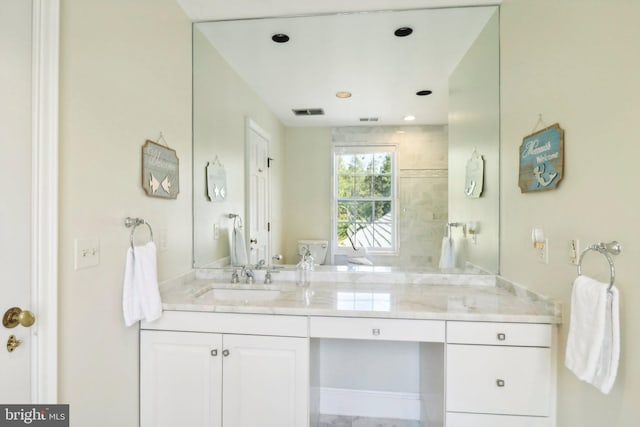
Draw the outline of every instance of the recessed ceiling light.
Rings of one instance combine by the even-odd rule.
[[[415,93],[417,94],[415,95],[420,96],[426,96],[432,94],[432,91],[430,90],[421,90]]]
[[[396,29],[394,33],[395,36],[400,37],[404,37],[408,36],[412,34],[413,30],[411,27],[401,27],[397,29]]]
[[[336,93],[336,97],[339,98],[344,99],[352,97],[352,93],[348,91],[340,91]]]
[[[412,115],[408,115],[404,117],[404,120],[407,121],[413,121],[417,118],[416,117]]]
[[[289,41],[291,39],[290,38],[287,34],[281,33],[277,33],[272,36],[272,40],[277,43],[285,43]]]

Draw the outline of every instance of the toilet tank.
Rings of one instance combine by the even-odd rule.
[[[315,264],[324,264],[328,247],[328,240],[298,240],[298,254],[302,257],[305,253],[307,249],[311,252]]]

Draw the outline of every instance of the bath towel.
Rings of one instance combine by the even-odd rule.
[[[448,269],[455,268],[456,261],[455,258],[455,251],[453,239],[449,237],[445,236],[442,241],[441,255],[439,263],[439,269]]]
[[[127,252],[123,292],[123,313],[126,326],[130,326],[140,320],[153,321],[159,318],[162,313],[162,304],[157,280],[156,247],[153,242],[149,242],[142,246],[130,247]]]
[[[585,276],[579,276],[574,280],[571,302],[571,313],[565,360],[565,365],[581,380],[593,385],[605,394],[609,393],[616,379],[620,350],[619,317],[619,293],[614,285],[609,292],[608,285]]]
[[[230,251],[231,261],[231,265],[236,266],[243,266],[247,264],[248,260],[245,243],[244,237],[242,231],[240,227],[233,227],[231,234],[231,246]]]

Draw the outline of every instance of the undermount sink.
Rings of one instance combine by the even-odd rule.
[[[275,300],[280,294],[280,290],[276,289],[270,289],[230,288],[212,288],[212,292],[214,299],[224,301],[266,301]]]

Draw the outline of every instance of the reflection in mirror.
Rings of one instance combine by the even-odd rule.
[[[498,272],[499,63],[498,62],[498,7],[472,7],[194,23],[193,34],[193,222],[194,267],[222,267],[230,264],[231,236],[243,236],[249,259],[263,260],[269,266],[274,254],[283,253],[286,265],[300,261],[298,242],[304,240],[324,245],[327,253],[313,253],[317,263],[387,266],[413,270],[437,271],[448,223],[475,224],[474,232],[468,234],[465,227],[454,227],[448,242],[454,249],[456,272]],[[217,158],[225,165],[227,197],[214,203],[208,198],[206,165]],[[476,198],[465,195],[469,154],[477,150],[484,162],[482,193]],[[265,176],[247,175],[249,159],[257,157],[248,141],[249,129],[257,129],[266,141],[265,167],[256,169]],[[248,200],[249,188],[258,181],[266,183],[267,202],[260,209]],[[264,220],[268,233],[258,240],[251,230]],[[229,214],[238,215],[244,228],[237,233]],[[411,35],[395,36],[394,30],[411,27]],[[255,240],[261,243],[257,254]]]

